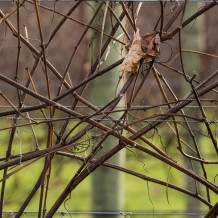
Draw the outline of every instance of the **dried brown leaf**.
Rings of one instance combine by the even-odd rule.
[[[148,63],[151,62],[159,53],[160,38],[158,34],[154,33],[149,33],[145,35],[141,36],[139,33],[139,29],[138,28],[136,32],[135,32],[131,46],[130,47],[130,43],[127,44],[126,48],[128,52],[123,61],[120,67],[121,72],[135,73],[139,70],[141,60],[145,60],[147,64]]]
[[[139,29],[138,28],[136,32],[134,35],[133,41],[131,46],[130,47],[128,52],[124,59],[124,60],[121,65],[120,70],[122,72],[136,73],[139,68],[139,66],[140,60],[144,57],[145,53],[142,50],[142,39],[139,33]]]

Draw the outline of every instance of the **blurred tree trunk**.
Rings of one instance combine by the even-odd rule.
[[[187,27],[185,31],[184,38],[183,48],[191,50],[204,51],[205,45],[205,27],[204,23],[205,15],[201,15],[197,20],[193,22]],[[184,53],[185,69],[190,76],[197,75],[197,80],[201,80],[202,76],[202,72],[203,66],[202,68],[203,63],[202,56],[197,55],[193,54]],[[187,197],[186,208],[187,212],[198,212],[202,210],[200,202],[192,197]],[[202,3],[196,2],[191,2],[189,7],[187,7],[185,17],[188,17],[195,13],[197,8],[203,7]],[[190,163],[188,160],[187,164],[190,169],[194,169],[197,174],[201,174],[201,166],[199,162],[193,161]],[[196,192],[196,185],[198,186],[192,178],[187,177],[186,183],[187,189]],[[197,122],[193,124],[190,124],[191,129],[200,129],[199,125]],[[189,133],[189,136],[184,136],[186,142],[193,142]],[[185,85],[183,90],[191,89],[191,85]],[[188,150],[188,154],[192,156],[196,156],[197,154]],[[194,137],[200,147],[200,135],[198,141],[195,135]],[[195,151],[194,143],[190,143],[193,148]],[[197,116],[198,111],[197,109],[194,115]],[[200,187],[197,187],[198,191],[201,192]],[[193,109],[189,109],[188,113],[192,113],[189,111]],[[202,216],[198,215],[197,218],[199,218]]]
[[[99,212],[118,212],[122,209],[123,205],[124,195],[123,184],[124,186],[123,175],[119,172],[102,166],[95,171],[92,176],[92,210]],[[97,79],[91,84],[91,102],[97,106],[103,106],[107,103],[114,98],[119,76],[119,69],[115,67],[112,71]],[[101,68],[107,66],[120,59],[121,57],[119,53],[121,48],[117,41],[114,45],[110,42],[110,50],[105,51],[110,53],[109,54],[104,62],[100,67]],[[98,57],[100,50],[101,39],[100,34],[95,32],[93,37],[92,50],[92,55],[94,62],[96,57]],[[98,153],[98,157],[100,156],[116,145],[118,143],[118,139],[112,136],[109,136],[102,145],[103,146],[102,150]],[[109,160],[112,164],[123,165],[125,156],[124,151],[123,151],[118,154]],[[110,33],[112,26],[111,19],[111,15],[112,16],[108,8],[105,23],[104,32]],[[104,14],[105,7],[103,7],[98,16],[95,23],[96,28],[100,30],[102,29],[102,25]],[[93,215],[93,217],[98,217],[115,218],[119,215],[109,215],[104,214],[100,215]],[[115,12],[118,16],[121,10],[120,6],[115,6],[116,11]],[[112,122],[104,121],[103,123],[108,126],[113,126]],[[119,118],[122,114],[118,113],[116,115],[112,114],[115,118]],[[120,28],[115,36],[116,38],[121,32]],[[101,1],[98,3],[94,3],[95,7],[100,5]],[[101,131],[95,130],[94,135],[99,133]],[[100,141],[95,139],[94,146]],[[103,42],[108,38],[104,36],[102,42]],[[122,102],[118,106],[125,106]]]

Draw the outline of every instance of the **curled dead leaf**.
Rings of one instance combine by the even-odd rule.
[[[156,57],[159,53],[160,38],[158,34],[156,33],[149,33],[142,36],[139,34],[139,30],[138,28],[134,35],[132,43],[126,46],[126,48],[128,52],[123,61],[120,67],[120,71],[122,72],[135,73],[137,72],[140,66],[140,61],[144,60],[148,63],[152,61],[152,59]]]

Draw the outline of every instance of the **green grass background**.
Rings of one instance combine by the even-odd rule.
[[[185,212],[187,199],[186,195],[165,187],[134,177],[130,175],[124,174],[123,186],[125,191],[123,196],[124,202],[123,211],[138,212],[148,211],[149,212]],[[4,207],[4,211],[16,211],[32,189],[43,167],[44,159],[40,159],[14,174],[7,180],[6,187]],[[167,166],[155,159],[147,155],[139,153],[130,148],[126,150],[126,156],[125,167],[143,174],[149,176],[176,184],[182,187],[185,187],[186,176],[178,171]],[[80,162],[66,157],[56,156],[53,160],[48,196],[47,207],[49,209],[61,193],[80,165]],[[91,211],[91,178],[88,177],[72,192],[68,199],[59,209],[59,211]],[[12,153],[26,152],[34,150],[35,146],[29,127],[23,127],[17,132],[14,143]],[[1,145],[1,150],[0,155],[4,157],[9,137],[9,131],[1,131],[0,137]],[[215,177],[218,173],[218,169],[216,165],[208,165],[204,167],[208,170],[208,177],[209,181],[213,182]],[[44,147],[43,141],[46,137],[45,125],[36,128],[37,137],[41,146]],[[39,190],[36,195],[32,200],[25,211],[38,211]],[[211,144],[210,140],[206,137],[202,137],[202,149],[207,157],[211,157],[211,153],[208,148]],[[167,150],[171,153],[177,155],[177,150],[172,146]],[[88,218],[92,216],[83,214],[81,215],[70,215],[77,218],[81,217]],[[215,194],[211,194],[212,202],[216,202],[218,198]],[[160,139],[154,137],[153,141],[161,146]],[[37,217],[37,214],[27,214],[22,217]],[[184,164],[184,159],[178,156],[177,161]],[[207,211],[207,207],[201,204],[201,211]],[[129,217],[145,217],[140,215],[132,215]],[[13,168],[8,171],[9,174],[17,168]],[[205,196],[205,189],[202,189],[202,195]],[[177,217],[175,216],[162,216],[157,217]],[[63,216],[59,214],[54,217],[60,217]],[[217,178],[214,184],[218,184]],[[71,217],[66,214],[64,217]],[[2,170],[0,175],[2,178]],[[153,217],[152,215],[146,217]]]

